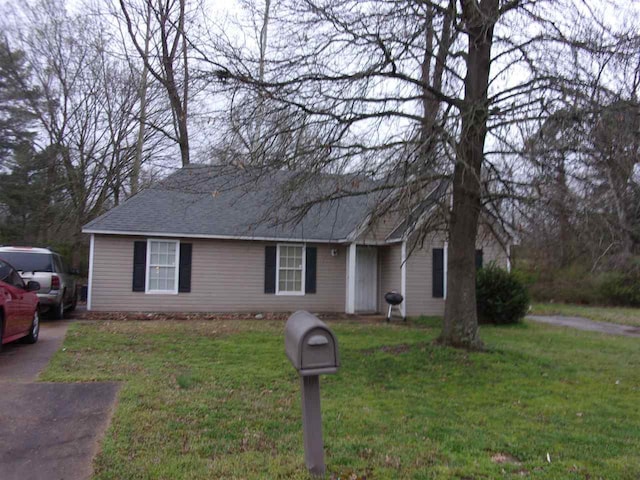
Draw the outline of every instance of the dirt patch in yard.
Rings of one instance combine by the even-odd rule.
[[[85,312],[75,317],[82,320],[113,321],[169,321],[228,320],[286,320],[289,314],[283,313],[270,313],[266,314],[246,313],[204,313],[172,312]]]
[[[423,343],[413,344],[402,343],[404,344],[390,345],[385,345],[378,347],[370,349],[362,350],[362,355],[371,355],[377,352],[381,352],[386,353],[393,355],[398,355],[409,352],[413,348],[419,347],[423,347],[427,344]]]
[[[360,473],[349,470],[344,471],[331,474],[330,480],[366,480],[371,477],[371,472],[369,468],[365,473]]]
[[[521,463],[517,458],[507,453],[499,452],[492,455],[491,458],[492,462],[499,464],[503,464],[520,465]]]
[[[264,327],[264,322],[255,321],[242,324],[236,321],[218,321],[186,320],[180,321],[158,320],[150,320],[142,322],[105,319],[92,324],[98,331],[118,335],[125,335],[136,342],[135,348],[141,351],[145,350],[146,346],[154,343],[146,337],[151,334],[177,336],[183,333],[186,327],[189,332],[202,337],[220,337],[234,334],[242,330],[248,332],[259,329]],[[80,334],[73,331],[72,335]]]
[[[88,312],[87,311],[75,313],[74,318],[81,320],[91,320],[101,321],[105,320],[116,321],[195,321],[246,320],[286,321],[293,312],[228,312],[218,313],[196,312]],[[352,321],[366,321],[368,317],[363,317],[356,315],[349,315],[332,312],[313,312],[313,314],[323,320]]]

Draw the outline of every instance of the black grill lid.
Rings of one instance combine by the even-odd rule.
[[[387,303],[391,305],[399,305],[403,300],[403,296],[399,293],[398,293],[394,291],[386,293],[384,297]]]

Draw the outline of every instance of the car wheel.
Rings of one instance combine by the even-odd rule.
[[[24,339],[25,343],[32,344],[36,343],[39,337],[40,323],[38,311],[37,307],[34,312],[31,328],[29,333]]]
[[[56,320],[60,320],[63,319],[64,315],[64,297],[58,304],[54,304],[52,310],[52,318]]]

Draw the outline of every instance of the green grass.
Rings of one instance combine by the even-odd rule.
[[[490,350],[485,353],[468,353],[431,345],[438,332],[438,320],[426,318],[407,324],[330,323],[340,342],[342,367],[338,375],[322,377],[323,424],[328,469],[334,478],[401,479],[461,478],[636,479],[640,476],[640,346],[637,339],[606,336],[530,323],[509,327],[482,327],[482,336]],[[274,322],[111,322],[73,323],[65,341],[65,349],[58,352],[41,379],[45,381],[123,381],[118,406],[95,463],[96,479],[306,479],[301,432],[299,381],[283,352],[283,324]],[[495,455],[502,454],[511,461],[496,463]]]
[[[531,314],[544,315],[553,315],[576,316],[584,317],[596,321],[600,321],[632,326],[640,327],[640,308],[608,307],[603,307],[580,305],[557,303],[536,303],[532,305]]]

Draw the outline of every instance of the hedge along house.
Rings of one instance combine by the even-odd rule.
[[[277,189],[286,188],[292,174],[282,171],[255,181],[244,169],[209,166],[191,166],[179,170],[157,185],[143,191],[84,226],[83,232],[90,235],[90,253],[87,309],[97,311],[165,312],[285,312],[303,309],[318,312],[371,313],[385,311],[384,293],[394,290],[406,297],[402,307],[404,315],[442,315],[446,295],[447,233],[434,233],[413,249],[412,235],[403,219],[388,214],[371,223],[370,215],[375,199],[372,194],[357,195],[311,206],[296,224],[268,221],[266,217],[286,216],[285,208],[271,209]],[[508,268],[508,248],[482,227],[477,243],[477,263],[494,262]],[[319,176],[312,189],[338,188],[352,176]],[[422,217],[429,216],[427,200]],[[303,196],[304,192],[293,191],[293,195]]]

